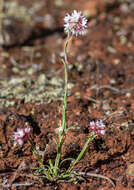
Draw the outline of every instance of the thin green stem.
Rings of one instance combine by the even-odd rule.
[[[63,137],[65,135],[66,125],[66,112],[67,98],[67,93],[68,79],[68,67],[67,52],[68,45],[70,38],[70,34],[69,32],[65,43],[64,52],[64,59],[61,60],[64,66],[65,78],[64,77],[65,82],[64,91],[64,98],[63,102],[62,115],[62,125],[63,135],[62,133]]]
[[[86,142],[83,148],[79,154],[75,161],[73,161],[68,170],[69,174],[73,168],[77,163],[77,161],[78,163],[81,159],[85,154],[87,150],[89,142],[93,140],[93,139],[97,136],[93,134],[95,133],[91,133]]]
[[[62,133],[59,132],[59,138],[58,147],[57,154],[55,162],[55,165],[54,172],[56,176],[58,173],[59,166],[61,155],[62,146],[64,138],[65,138],[66,128],[66,114],[67,98],[67,94],[68,78],[68,67],[67,52],[68,44],[70,37],[70,36],[68,33],[67,39],[65,43],[64,52],[64,59],[61,60],[64,66],[65,78],[64,77],[65,82],[64,87],[64,97],[63,101],[62,114]]]
[[[67,53],[69,40],[71,39],[70,32],[69,32],[67,36],[67,38],[65,42],[64,51],[64,59],[66,64],[68,64]]]
[[[64,64],[65,72],[65,81],[64,96],[63,102],[62,115],[62,125],[63,135],[65,133],[66,127],[66,112],[67,98],[67,91],[68,77],[68,68],[66,63],[62,58],[62,63]]]

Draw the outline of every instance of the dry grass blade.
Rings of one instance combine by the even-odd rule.
[[[109,178],[105,176],[100,174],[96,174],[88,172],[87,173],[85,172],[79,172],[80,175],[92,177],[100,178],[108,180],[115,188],[115,183]]]

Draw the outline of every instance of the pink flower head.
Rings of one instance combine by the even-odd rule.
[[[28,138],[28,134],[30,133],[31,129],[30,127],[28,127],[21,129],[17,129],[17,132],[14,132],[14,140],[18,142],[18,144],[23,145],[25,140]]]
[[[74,11],[71,15],[69,14],[66,15],[64,19],[65,24],[64,25],[64,29],[66,33],[71,33],[72,35],[76,35],[76,36],[80,35],[84,35],[86,33],[87,23],[87,19],[80,13],[82,12],[77,12],[75,9]]]
[[[24,130],[25,134],[29,134],[31,129],[30,127],[26,127],[28,128],[24,128]]]
[[[23,145],[24,143],[24,139],[20,138],[16,139],[16,141],[17,141],[19,145]]]
[[[89,125],[90,125],[91,128],[93,133],[97,135],[105,135],[105,125],[102,120],[97,120],[96,122],[92,121],[91,121]]]

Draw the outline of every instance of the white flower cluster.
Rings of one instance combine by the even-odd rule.
[[[82,12],[77,12],[75,9],[74,11],[71,15],[69,14],[66,15],[64,19],[65,24],[64,25],[64,29],[66,33],[71,33],[72,35],[76,35],[76,36],[80,35],[84,35],[86,33],[87,23],[87,19],[80,13]]]
[[[28,127],[21,129],[17,129],[17,132],[14,132],[14,140],[18,142],[18,144],[23,145],[25,140],[28,138],[28,134],[30,133],[31,128],[29,127]]]
[[[97,120],[96,122],[92,121],[89,123],[91,124],[89,124],[93,132],[93,133],[101,135],[105,135],[105,125],[102,120]]]

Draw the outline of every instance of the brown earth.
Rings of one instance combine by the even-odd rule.
[[[118,190],[129,190],[134,189],[134,100],[134,5],[133,1],[125,0],[90,0],[79,0],[75,1],[71,0],[52,0],[24,1],[12,1],[7,1],[9,7],[14,7],[9,4],[15,2],[14,6],[19,13],[16,15],[7,9],[4,13],[3,26],[1,35],[0,64],[0,183],[1,189],[23,190],[26,189],[31,190],[40,189],[51,190],[55,189],[60,190],[109,190],[113,189]],[[115,182],[116,186],[115,188],[106,180],[98,178],[88,177],[76,184],[70,183],[49,183],[40,178],[33,175],[31,168],[37,165],[37,160],[32,154],[30,144],[26,143],[22,147],[16,144],[13,139],[13,132],[17,129],[29,125],[33,130],[32,137],[36,145],[43,154],[44,163],[48,163],[48,159],[54,159],[56,155],[56,149],[55,140],[57,137],[56,129],[60,126],[61,120],[64,79],[64,69],[60,59],[63,53],[63,48],[66,36],[63,29],[63,19],[66,13],[71,13],[74,9],[82,11],[84,15],[88,17],[88,31],[85,37],[74,38],[71,42],[69,52],[69,89],[67,109],[67,123],[68,127],[74,127],[67,134],[62,152],[62,158],[72,157],[76,158],[84,144],[90,131],[89,126],[89,122],[93,120],[102,119],[106,125],[106,135],[102,137],[98,137],[90,144],[87,152],[83,159],[74,167],[78,171],[90,172],[107,176]],[[32,185],[26,186],[14,186],[25,182]],[[5,187],[1,184],[7,184],[13,186]],[[20,14],[22,9],[23,16]]]

